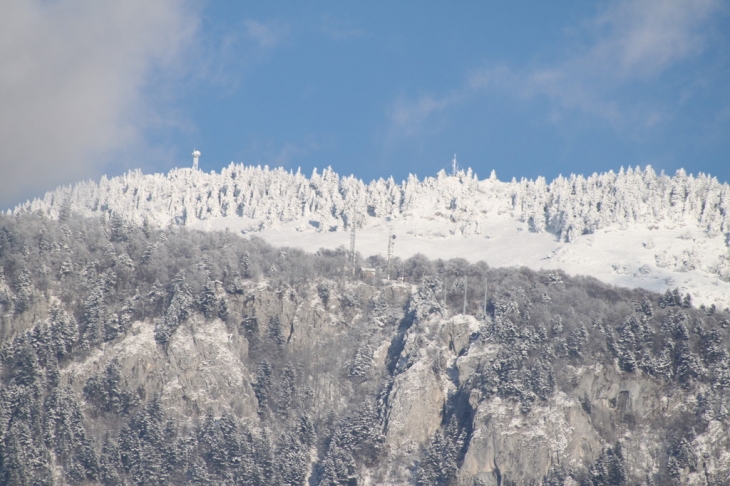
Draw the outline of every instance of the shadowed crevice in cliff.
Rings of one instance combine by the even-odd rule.
[[[408,366],[407,361],[407,357],[401,356],[405,346],[406,333],[415,320],[407,317],[401,321],[396,334],[391,340],[387,355],[387,370],[391,376]]]
[[[406,336],[409,330],[416,322],[416,318],[412,312],[406,312],[405,316],[400,320],[395,334],[391,340],[388,350],[386,364],[388,372],[392,376],[398,372],[408,367],[407,356],[405,358],[402,354],[405,347]]]
[[[448,424],[455,421],[457,425],[456,429],[457,437],[463,437],[462,441],[462,445],[458,452],[456,459],[459,467],[461,467],[474,431],[474,410],[469,400],[471,390],[467,388],[461,388],[458,392],[450,397],[445,408],[443,426],[448,428]]]

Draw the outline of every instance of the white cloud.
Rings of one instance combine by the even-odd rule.
[[[58,184],[72,182],[82,177],[97,176],[112,151],[142,143],[141,131],[147,125],[177,123],[155,112],[153,103],[146,95],[151,79],[160,79],[160,74],[180,69],[181,56],[194,37],[198,24],[197,17],[187,4],[171,0],[107,2],[88,0],[61,0],[50,2],[35,0],[7,0],[3,6],[3,14],[0,18],[0,63],[4,67],[0,80],[0,144],[2,151],[0,158],[0,202],[3,206]]]
[[[708,28],[713,16],[722,9],[721,0],[624,0],[615,3],[585,24],[581,44],[570,46],[569,52],[573,53],[554,63],[530,68],[501,66],[478,70],[470,74],[461,86],[442,96],[424,95],[412,100],[396,99],[390,110],[391,125],[408,134],[423,132],[431,117],[476,96],[494,92],[507,93],[525,102],[541,96],[553,102],[550,117],[553,121],[562,120],[567,112],[578,112],[607,121],[617,127],[627,126],[651,128],[672,118],[658,106],[638,106],[623,99],[618,92],[634,83],[650,83],[670,69],[700,54],[706,49],[713,32]]]
[[[671,117],[659,113],[656,107],[646,109],[622,103],[616,91],[637,82],[650,82],[678,64],[702,53],[706,46],[710,33],[707,27],[708,22],[721,6],[719,0],[636,0],[618,2],[587,24],[588,43],[577,47],[581,54],[567,57],[553,65],[525,70],[491,69],[475,74],[469,81],[469,85],[476,88],[498,87],[528,99],[537,96],[544,96],[553,101],[557,110],[575,110],[604,119],[616,125],[630,123],[650,127]]]
[[[596,30],[608,29],[607,34],[600,36],[589,55],[594,65],[605,67],[602,71],[618,77],[628,78],[649,76],[657,74],[677,63],[701,52],[705,46],[707,31],[703,29],[704,25],[721,6],[720,0],[636,0],[619,2],[596,20],[595,25]]]

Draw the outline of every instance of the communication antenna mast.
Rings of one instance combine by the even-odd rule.
[[[193,158],[193,170],[197,170],[198,168],[198,161],[201,154],[201,152],[197,150],[194,150],[192,154]]]
[[[396,239],[396,235],[392,234],[390,234],[388,240],[388,266],[387,279],[390,280],[391,272],[391,265],[393,254],[393,250],[395,239]]]
[[[452,176],[456,176],[458,164],[457,163],[456,155],[455,153],[452,162]]]

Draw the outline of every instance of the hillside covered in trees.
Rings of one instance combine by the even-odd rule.
[[[357,484],[476,485],[539,484],[546,485],[729,484],[730,313],[711,307],[694,307],[691,296],[674,290],[659,294],[610,286],[589,277],[570,277],[559,271],[533,271],[526,268],[495,268],[461,259],[435,260],[419,255],[395,263],[400,281],[385,280],[387,262],[381,257],[358,258],[354,269],[344,249],[310,254],[294,248],[273,248],[260,239],[223,232],[201,232],[174,225],[161,229],[151,222],[102,211],[90,218],[76,213],[77,203],[66,193],[55,211],[26,210],[0,217],[0,484],[170,484],[353,485]],[[708,228],[727,231],[720,198],[711,212],[686,203],[695,196],[685,192],[682,210],[707,219]],[[126,191],[138,191],[138,204],[154,203],[130,181]],[[678,179],[654,177],[658,186],[679,184]],[[708,179],[706,186],[726,193],[728,188]],[[554,226],[569,238],[570,226]]]

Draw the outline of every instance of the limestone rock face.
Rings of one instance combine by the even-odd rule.
[[[153,324],[149,322],[137,322],[132,325],[132,333],[124,339],[107,346],[92,354],[85,361],[73,364],[64,370],[61,377],[82,395],[84,385],[92,375],[106,368],[113,359],[121,365],[121,372],[129,389],[140,394],[142,399],[158,393],[165,409],[182,418],[200,415],[209,410],[219,413],[229,409],[239,415],[250,416],[255,415],[257,407],[256,398],[251,387],[251,375],[247,366],[248,343],[244,337],[229,333],[221,320],[192,319],[176,330],[166,350],[159,347],[154,338]]]
[[[406,448],[413,451],[417,451],[419,446],[427,442],[441,425],[443,408],[445,404],[445,395],[443,389],[442,377],[434,373],[429,363],[424,360],[415,364],[401,374],[396,377],[389,398],[386,433],[388,445],[395,449]]]
[[[497,485],[504,478],[520,484],[527,484],[546,475],[551,466],[562,464],[571,465],[593,460],[596,452],[600,451],[602,442],[577,400],[570,400],[564,393],[558,393],[545,404],[534,407],[527,416],[519,411],[519,405],[496,398],[480,403],[475,414],[473,425],[475,431],[470,441],[459,475],[462,484],[469,484],[477,479],[488,485]]]

